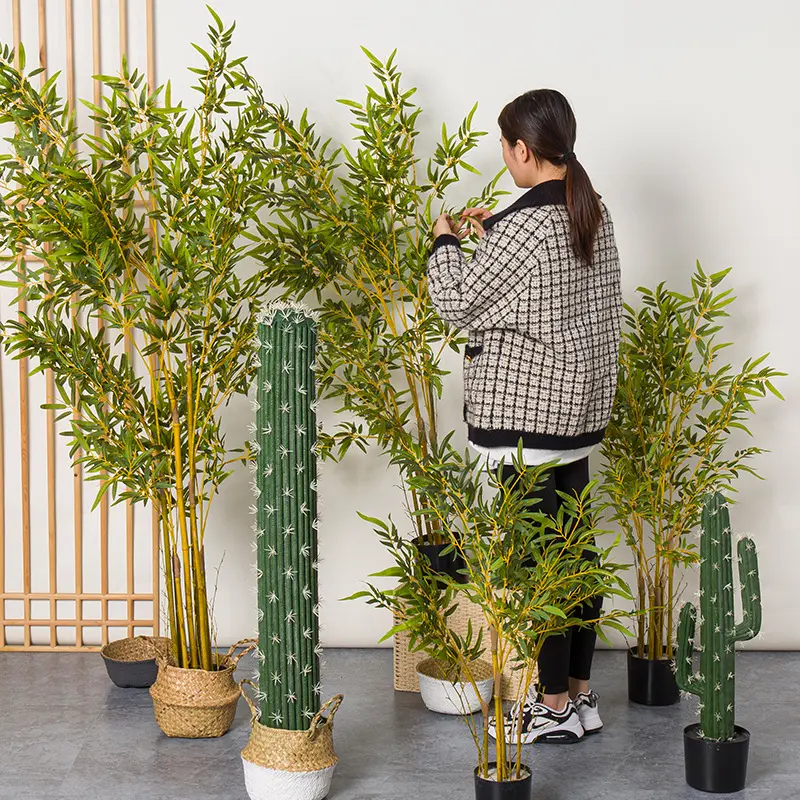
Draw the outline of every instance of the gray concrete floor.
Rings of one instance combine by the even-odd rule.
[[[239,756],[248,736],[248,710],[242,701],[232,731],[220,740],[169,740],[156,727],[147,690],[118,690],[108,679],[99,654],[0,654],[0,799],[5,800],[213,800],[246,797]],[[473,746],[463,721],[427,713],[416,695],[393,692],[390,650],[334,650],[326,652],[325,693],[343,692],[347,698],[336,719],[336,744],[340,760],[329,800],[470,800],[473,796],[471,772],[474,765]],[[681,728],[695,719],[693,701],[662,710],[633,707],[627,702],[625,661],[622,653],[599,652],[594,680],[607,730],[576,745],[526,748],[526,760],[534,767],[534,800],[680,800],[705,797],[684,785]],[[794,800],[800,797],[800,716],[797,699],[800,686],[800,654],[744,653],[739,657],[737,721],[752,732],[748,789],[734,797],[750,800]],[[252,661],[239,672],[252,673]]]

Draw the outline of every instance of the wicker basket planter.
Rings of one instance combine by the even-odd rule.
[[[241,754],[247,793],[252,800],[321,800],[328,796],[338,757],[335,752],[333,740],[333,718],[343,699],[343,695],[337,695],[323,705],[306,731],[292,731],[267,727],[258,721],[258,709],[245,692],[244,694],[252,713],[250,739]],[[254,685],[250,680],[245,679],[242,684]]]
[[[473,662],[470,666],[470,672],[478,688],[478,693],[471,683],[463,681],[450,681],[444,674],[439,664],[434,659],[426,659],[418,665],[417,669],[421,698],[428,709],[437,713],[453,715],[471,714],[480,711],[483,703],[489,703],[493,695],[493,679],[491,666],[486,662],[481,660]]]
[[[164,658],[167,664],[174,664],[174,660],[171,639],[164,637],[154,637],[139,636],[116,640],[105,645],[101,651],[109,677],[119,688],[148,688],[155,682],[158,673],[157,656]]]
[[[218,670],[187,669],[171,666],[162,659],[158,661],[158,678],[150,689],[157,724],[167,736],[182,738],[210,738],[223,736],[232,726],[241,689],[232,676],[242,656],[254,649],[254,640],[249,639],[236,643],[221,660]],[[236,648],[247,645],[238,655],[234,655]]]
[[[394,635],[394,687],[396,691],[419,692],[420,688],[417,669],[420,663],[428,658],[424,652],[410,652],[408,633],[401,631]],[[468,626],[471,621],[475,635],[480,630],[484,630],[484,641],[489,642],[489,633],[486,621],[481,608],[462,595],[457,601],[457,609],[448,619],[448,625],[456,632],[463,636],[467,633]],[[507,669],[503,676],[502,691],[504,700],[515,700],[525,671]],[[395,619],[395,625],[401,620]]]

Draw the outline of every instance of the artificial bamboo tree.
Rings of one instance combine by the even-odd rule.
[[[318,601],[315,378],[314,365],[316,326],[314,315],[301,306],[272,305],[260,320],[257,331],[259,359],[254,406],[256,419],[253,444],[257,454],[253,487],[256,498],[256,520],[259,614],[259,679],[262,725],[289,730],[305,730],[319,709],[320,682]]]
[[[124,65],[119,76],[94,76],[102,84],[103,100],[99,106],[87,103],[100,135],[79,135],[73,113],[57,94],[55,75],[39,89],[25,72],[24,54],[0,48],[0,122],[14,125],[10,154],[0,157],[0,248],[9,254],[4,266],[28,304],[28,313],[3,325],[4,347],[17,358],[27,357],[53,372],[74,461],[83,465],[86,476],[99,482],[98,499],[109,492],[115,502],[153,503],[159,514],[170,628],[181,666],[213,669],[212,630],[207,593],[204,541],[213,496],[243,456],[228,448],[218,414],[233,396],[247,393],[255,371],[255,354],[251,346],[255,316],[268,288],[264,272],[241,278],[237,268],[254,248],[251,230],[266,197],[261,188],[267,177],[263,164],[251,156],[263,132],[263,97],[240,59],[228,56],[233,27],[226,28],[212,11],[208,50],[197,47],[203,62],[193,71],[200,103],[193,109],[172,102],[170,87],[148,94],[143,74]]]
[[[541,648],[547,636],[557,636],[577,626],[593,625],[605,640],[604,626],[626,632],[620,621],[628,614],[615,608],[595,620],[582,621],[576,612],[584,604],[597,596],[630,599],[630,593],[622,577],[624,566],[613,561],[613,548],[598,547],[597,511],[590,496],[591,486],[579,496],[566,497],[555,519],[537,509],[533,490],[546,474],[546,467],[523,467],[521,451],[514,459],[518,473],[504,482],[501,469],[487,476],[480,460],[454,450],[448,436],[432,452],[424,454],[418,446],[400,450],[396,457],[422,501],[419,514],[435,517],[446,540],[463,558],[466,582],[461,583],[449,575],[433,575],[421,566],[408,540],[399,533],[393,521],[365,516],[393,557],[396,565],[371,577],[396,578],[396,587],[385,590],[373,584],[351,596],[392,611],[398,622],[386,635],[407,631],[412,649],[424,651],[442,665],[444,673],[471,685],[479,697],[474,663],[483,657],[491,661],[495,687],[493,704],[483,703],[481,716],[464,715],[476,747],[478,759],[477,776],[502,782],[522,778],[522,726],[517,724],[517,738],[513,746],[509,722],[503,714],[502,676],[508,667],[521,671],[516,700],[526,698]],[[453,630],[447,622],[461,593],[482,609],[490,632],[489,638],[469,628],[464,636]],[[488,725],[492,713],[499,722],[493,767]]]
[[[289,296],[315,294],[319,315],[319,397],[335,400],[349,418],[339,423],[333,433],[320,434],[320,455],[340,458],[353,444],[363,450],[374,442],[387,457],[401,446],[418,445],[423,454],[434,451],[442,437],[437,409],[445,373],[441,356],[448,347],[458,352],[462,337],[438,317],[427,293],[426,268],[432,222],[446,205],[445,195],[465,172],[476,172],[467,159],[485,133],[473,130],[474,107],[453,134],[443,124],[441,138],[429,157],[421,156],[418,142],[420,109],[411,101],[416,89],[403,87],[394,53],[384,62],[365,50],[378,85],[367,89],[365,101],[341,100],[352,113],[354,147],[334,146],[318,134],[304,112],[296,121],[285,106],[267,105],[266,117],[275,137],[263,151],[264,162],[271,165],[273,200],[278,212],[262,221],[259,230],[264,243],[258,257],[274,267],[273,278],[285,287]],[[420,541],[431,544],[444,542],[437,519],[422,514],[411,518]],[[493,206],[502,192],[497,189],[498,175],[470,205]],[[418,493],[403,476],[412,509],[420,508]]]
[[[730,451],[729,441],[734,430],[749,436],[748,419],[755,411],[754,402],[770,393],[781,398],[772,381],[783,374],[764,364],[768,354],[745,360],[738,370],[723,359],[723,352],[731,343],[717,340],[734,295],[720,287],[730,269],[707,275],[698,263],[687,295],[661,284],[654,290],[639,287],[639,307],[626,304],[620,350],[618,391],[603,447],[605,459],[602,488],[634,556],[638,618],[636,653],[639,658],[672,660],[674,653],[675,612],[683,583],[682,568],[697,561],[697,551],[689,536],[699,523],[704,499],[712,488],[734,493],[733,480],[741,473],[757,474],[750,460],[765,450],[755,445]]]

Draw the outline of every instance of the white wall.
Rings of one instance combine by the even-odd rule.
[[[404,4],[358,0],[263,3],[217,0],[216,9],[227,19],[238,19],[235,52],[250,55],[250,68],[274,99],[288,98],[296,112],[307,106],[322,132],[340,139],[348,135],[348,113],[335,99],[360,96],[371,74],[359,44],[384,57],[397,46],[407,85],[419,87],[416,98],[426,111],[421,145],[432,142],[444,119],[453,127],[477,99],[480,103],[475,123],[489,132],[474,163],[489,176],[501,165],[495,120],[502,104],[530,87],[560,88],[572,101],[580,124],[576,151],[614,215],[629,299],[637,286],[665,280],[684,286],[698,258],[709,271],[734,266],[731,282],[739,296],[728,332],[737,345],[729,351],[735,361],[770,350],[773,364],[791,374],[779,384],[788,402],[765,401],[752,426],[757,444],[773,451],[758,461],[766,482],[742,477],[739,505],[733,510],[735,528],[753,534],[760,549],[765,625],[760,647],[798,648],[796,577],[800,540],[797,536],[796,452],[800,439],[798,328],[800,177],[800,100],[796,88],[800,57],[796,42],[800,8],[789,0],[766,0],[755,7],[741,0],[659,3],[578,0],[568,4],[505,3],[492,6],[467,0],[458,5],[407,0]],[[336,599],[356,590],[367,573],[384,567],[386,560],[369,529],[355,513],[403,515],[396,476],[375,456],[353,455],[343,463],[326,465],[321,479],[323,634],[326,645],[371,646],[390,624],[382,613]],[[217,608],[221,642],[249,633],[254,623],[247,476],[232,477],[219,497],[207,548],[212,566],[223,557]],[[176,92],[188,99],[186,65],[196,61],[190,42],[201,42],[208,19],[202,1],[171,0],[157,3],[157,53],[159,82],[171,77]],[[455,357],[444,406],[445,423],[460,428],[460,378]],[[243,402],[226,415],[231,442],[244,437],[249,410]],[[479,184],[473,179],[462,187],[465,196]]]

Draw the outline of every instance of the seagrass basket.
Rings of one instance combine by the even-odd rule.
[[[245,639],[235,644],[221,660],[217,670],[187,669],[169,665],[164,659],[159,659],[159,668],[157,680],[150,689],[157,724],[167,736],[181,738],[211,738],[221,736],[228,732],[233,722],[242,688],[234,681],[233,674],[240,659],[255,648],[255,639]],[[244,645],[244,649],[235,656],[235,650]]]
[[[165,637],[136,636],[120,639],[106,644],[100,651],[110,678],[119,688],[148,688],[155,682],[158,673],[157,656],[161,655],[170,664],[174,664],[172,641]]]
[[[260,724],[257,706],[242,688],[243,694],[251,710],[251,733],[248,743],[241,753],[247,792],[251,800],[322,800],[328,795],[335,767],[338,761],[333,742],[333,718],[343,699],[343,695],[336,695],[324,704],[311,721],[308,730],[294,731],[273,728]],[[240,685],[246,684],[256,689],[255,683],[245,678]]]
[[[494,682],[491,665],[483,660],[472,661],[469,667],[469,674],[475,685],[464,675],[448,677],[440,664],[433,659],[426,659],[419,664],[417,669],[421,698],[428,709],[437,713],[452,715],[472,714],[482,710],[482,703],[489,704],[492,698]]]
[[[406,631],[400,631],[394,635],[394,687],[396,691],[419,692],[418,666],[429,657],[423,652],[412,652],[409,648],[409,637]],[[470,622],[475,635],[482,629],[487,648],[490,640],[488,625],[480,607],[468,600],[463,593],[459,593],[456,603],[457,609],[448,619],[448,626],[461,636],[465,636]],[[504,672],[502,683],[503,698],[507,700],[516,700],[525,676],[525,670],[512,670],[510,664]],[[397,624],[401,621],[395,616],[394,622]]]

